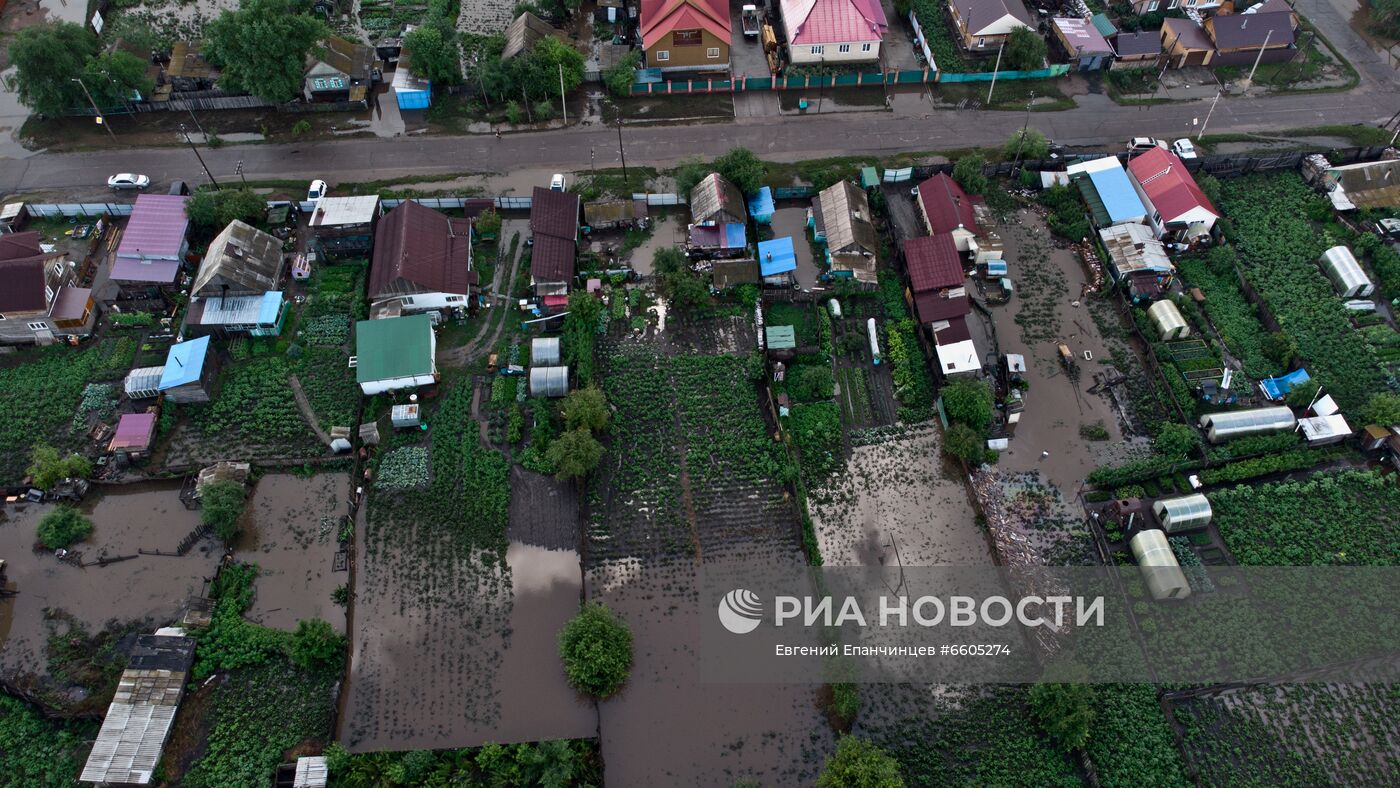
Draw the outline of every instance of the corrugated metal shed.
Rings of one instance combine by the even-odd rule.
[[[560,364],[561,358],[561,348],[560,337],[540,337],[532,339],[531,346],[531,364],[538,366],[556,366]]]
[[[1319,261],[1329,279],[1333,284],[1339,295],[1349,298],[1370,296],[1374,290],[1374,286],[1361,267],[1348,247],[1339,245],[1326,250]]]
[[[1191,595],[1190,586],[1177,560],[1163,531],[1153,529],[1140,532],[1130,540],[1130,547],[1142,571],[1150,592],[1155,600],[1172,599],[1183,599]]]
[[[195,641],[188,637],[147,635],[139,637],[133,649],[130,667],[124,672],[80,778],[82,782],[144,784],[149,783],[170,730],[183,693],[187,672],[193,657]]]
[[[378,211],[379,197],[374,195],[347,197],[324,197],[318,201],[309,224],[313,227],[325,227],[348,226],[371,223]]]
[[[1153,236],[1151,229],[1142,224],[1126,223],[1100,229],[1099,235],[1108,253],[1110,266],[1116,279],[1140,271],[1149,271],[1166,274],[1176,271],[1162,242]]]
[[[420,416],[419,405],[415,404],[394,405],[391,410],[391,423],[394,428],[411,428],[420,426]]]
[[[784,350],[796,348],[796,340],[795,327],[788,325],[782,326],[769,326],[765,327],[766,346],[771,350]]]
[[[1203,495],[1198,493],[1192,495],[1156,501],[1153,505],[1153,512],[1167,533],[1173,533],[1205,527],[1212,519],[1212,509],[1208,499]]]
[[[541,367],[537,366],[530,369],[529,382],[531,396],[556,397],[564,397],[568,392],[568,368],[564,366],[557,366]]]
[[[1333,414],[1299,419],[1300,430],[1309,444],[1316,446],[1339,442],[1350,436],[1353,431],[1342,414]]]
[[[1160,340],[1166,341],[1184,338],[1190,334],[1190,328],[1176,304],[1168,299],[1162,299],[1152,304],[1147,310],[1150,318],[1157,330]]]

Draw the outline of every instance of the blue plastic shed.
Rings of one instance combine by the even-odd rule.
[[[748,212],[757,224],[770,224],[775,210],[774,198],[771,188],[767,186],[763,186],[756,195],[748,199]]]

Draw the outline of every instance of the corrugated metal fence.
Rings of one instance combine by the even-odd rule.
[[[993,76],[991,71],[965,74],[941,72],[934,66],[922,69],[910,69],[875,72],[844,73],[832,75],[791,75],[784,77],[777,76],[675,80],[632,84],[632,95],[702,94],[728,92],[802,90],[851,87],[912,85],[941,82],[953,83],[990,81]],[[1051,78],[1065,75],[1069,69],[1068,64],[1056,64],[1044,69],[1029,71],[1004,70],[996,73],[997,80],[1018,80]]]

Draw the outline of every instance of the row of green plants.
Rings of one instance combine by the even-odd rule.
[[[933,385],[925,360],[915,337],[915,324],[904,301],[902,286],[896,276],[884,276],[879,281],[879,292],[886,319],[884,326],[886,349],[886,362],[890,365],[897,399],[900,404],[898,416],[901,421],[910,422],[924,421],[930,417],[934,398]]]
[[[41,788],[57,788],[74,784],[84,762],[87,743],[95,736],[96,726],[90,722],[62,722],[46,719],[21,701],[8,695],[0,694],[0,784]]]
[[[797,450],[804,483],[809,486],[818,486],[841,467],[844,458],[842,426],[839,409],[836,402],[829,400],[807,404],[793,404],[786,427]]]
[[[1347,471],[1314,475],[1304,480],[1218,490],[1209,495],[1217,528],[1238,562],[1245,565],[1279,566],[1342,565],[1389,565],[1395,563],[1400,529],[1400,488],[1378,471]]]
[[[1245,374],[1257,379],[1275,375],[1283,371],[1279,358],[1278,340],[1272,339],[1260,321],[1256,307],[1246,299],[1239,286],[1235,271],[1235,256],[1230,247],[1214,247],[1203,255],[1182,256],[1176,263],[1184,281],[1206,293],[1206,311],[1224,343],[1231,353],[1242,361]]]
[[[1220,467],[1201,470],[1199,479],[1205,484],[1218,484],[1242,481],[1271,474],[1306,469],[1333,460],[1348,456],[1352,453],[1344,447],[1335,446],[1316,449],[1301,448],[1277,454],[1271,454],[1230,463]]]
[[[1258,290],[1312,374],[1346,410],[1359,408],[1372,394],[1383,388],[1384,382],[1372,350],[1354,328],[1332,287],[1315,263],[1329,242],[1312,222],[1330,218],[1330,206],[1293,172],[1247,176],[1221,182],[1222,210],[1228,218],[1227,235],[1236,245],[1248,279]]]
[[[602,784],[602,764],[596,740],[554,740],[535,743],[508,744],[487,744],[480,747],[451,750],[417,750],[405,752],[379,752],[351,754],[335,743],[326,749],[325,755],[331,786],[431,786],[476,785],[509,787],[522,786],[594,786]]]

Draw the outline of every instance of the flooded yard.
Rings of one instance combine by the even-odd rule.
[[[243,531],[236,553],[238,560],[257,564],[261,572],[255,584],[254,601],[245,615],[254,622],[284,630],[294,630],[299,619],[320,618],[330,622],[339,631],[345,631],[345,609],[333,602],[332,595],[337,586],[348,583],[348,571],[334,572],[335,555],[339,548],[337,534],[341,520],[348,513],[349,473],[322,473],[307,479],[287,474],[268,474],[259,479],[244,510]]]
[[[940,435],[931,423],[908,428],[903,434],[871,445],[856,446],[844,469],[809,497],[811,516],[826,566],[881,566],[988,565],[993,562],[982,527],[978,525],[958,468],[943,461]]]
[[[789,236],[793,238],[797,266],[796,273],[798,286],[803,289],[810,289],[818,285],[822,271],[815,260],[807,229],[807,206],[790,206],[777,209],[774,213],[771,226],[773,237]]]
[[[659,213],[654,211],[650,214],[653,221],[652,233],[641,245],[631,251],[626,259],[639,276],[651,276],[654,272],[654,259],[657,252],[663,249],[682,247],[686,243],[687,221],[687,214],[680,212]]]
[[[6,561],[8,588],[17,595],[0,601],[0,670],[7,676],[45,671],[44,648],[49,632],[45,611],[67,613],[93,633],[110,621],[151,620],[157,626],[173,623],[189,597],[199,595],[218,563],[219,552],[213,539],[200,540],[185,556],[141,555],[138,550],[175,552],[182,539],[199,526],[199,512],[186,509],[178,498],[179,483],[149,483],[92,491],[80,507],[95,525],[89,539],[71,548],[87,566],[79,567],[58,561],[49,550],[34,551],[36,524],[51,505],[10,506],[0,510],[0,557]],[[132,557],[103,567],[94,563],[100,558],[111,559]]]

